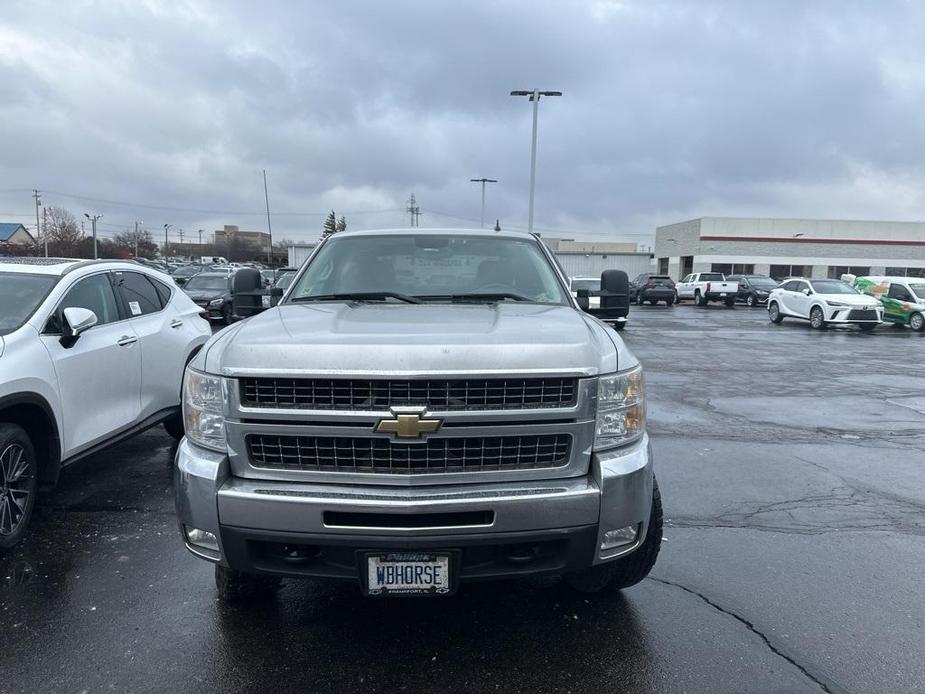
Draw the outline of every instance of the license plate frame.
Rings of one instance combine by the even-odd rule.
[[[358,552],[358,570],[363,594],[370,597],[441,597],[456,594],[458,587],[458,569],[460,552],[456,550],[429,549],[425,550],[368,550]],[[446,568],[446,583],[445,587],[388,589],[390,588],[371,585],[370,574],[374,559],[394,564],[409,563],[434,563],[441,561]]]

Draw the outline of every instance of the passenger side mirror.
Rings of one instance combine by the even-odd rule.
[[[810,296],[811,294],[811,290],[808,288],[804,288],[802,291],[803,294],[807,296]]]
[[[68,307],[63,310],[62,319],[62,331],[61,344],[66,348],[72,346],[81,334],[98,323],[98,317],[92,310],[80,307]]]

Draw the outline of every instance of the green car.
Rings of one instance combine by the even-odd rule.
[[[901,325],[908,325],[917,332],[925,331],[925,278],[877,276],[857,277],[854,283],[856,289],[877,298],[884,307],[883,319]]]

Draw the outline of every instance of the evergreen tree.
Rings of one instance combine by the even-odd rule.
[[[336,227],[337,232],[345,231],[347,227],[346,217],[342,215],[337,222]]]
[[[323,234],[325,237],[330,235],[334,233],[338,230],[337,225],[335,212],[332,210],[326,218],[323,227]]]

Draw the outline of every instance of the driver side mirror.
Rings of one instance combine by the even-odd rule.
[[[98,323],[98,318],[92,310],[79,307],[68,307],[63,310],[62,345],[66,347],[73,345],[81,334]]]
[[[809,288],[803,288],[805,289],[801,290],[804,295],[809,296],[810,296],[812,292],[811,291]]]

